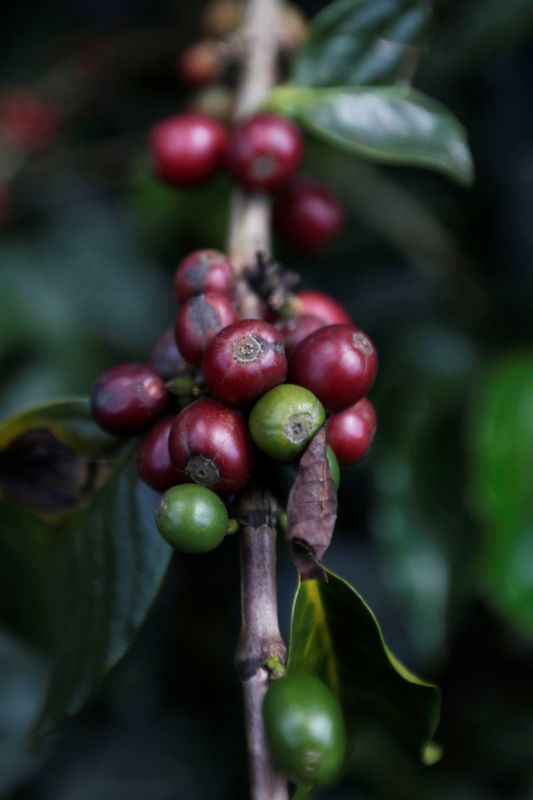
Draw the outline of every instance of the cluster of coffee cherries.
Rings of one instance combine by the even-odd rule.
[[[228,258],[217,250],[198,250],[185,257],[177,267],[173,284],[180,307],[173,330],[166,331],[154,347],[149,365],[133,363],[117,366],[101,374],[92,391],[92,413],[99,426],[114,434],[144,435],[138,453],[138,472],[147,485],[163,493],[157,513],[157,524],[162,535],[179,550],[199,553],[216,547],[232,527],[227,514],[233,500],[259,471],[268,475],[274,462],[296,462],[315,434],[325,425],[330,449],[329,462],[334,476],[339,466],[357,463],[369,449],[376,426],[376,414],[366,395],[373,383],[377,367],[376,349],[367,335],[353,325],[346,311],[335,300],[320,292],[304,291],[291,295],[282,318],[276,320],[269,309],[265,319],[239,319],[234,306],[234,272]]]

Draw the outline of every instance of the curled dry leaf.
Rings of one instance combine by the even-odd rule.
[[[326,453],[327,446],[326,433],[323,427],[310,443],[301,459],[297,476],[289,496],[287,510],[288,523],[286,537],[291,546],[292,557],[302,580],[317,578],[326,580],[326,574],[320,562],[329,546],[335,525],[337,512],[337,494],[328,465]]]

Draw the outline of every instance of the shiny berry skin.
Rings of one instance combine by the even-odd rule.
[[[237,126],[229,140],[226,159],[226,167],[235,180],[252,190],[271,191],[278,188],[295,174],[303,158],[303,139],[298,129],[289,119],[270,113],[261,113],[244,121]]]
[[[207,116],[191,112],[176,115],[166,118],[153,127],[150,133],[150,144],[155,173],[162,181],[179,186],[187,186],[203,182],[210,178],[220,166],[225,154],[228,135],[225,129],[221,124]]]
[[[192,484],[184,484],[168,489],[162,497],[156,511],[156,525],[163,538],[178,551],[195,554],[205,553],[216,548],[223,541],[228,525],[228,515],[225,505],[215,493],[203,487]]]
[[[318,291],[301,291],[295,295],[293,304],[294,308],[293,313],[299,316],[304,315],[312,315],[322,319],[325,325],[346,324],[352,324],[351,317],[342,305],[328,295]]]
[[[275,326],[284,336],[285,347],[287,358],[289,358],[300,343],[309,335],[320,328],[326,325],[319,317],[307,314],[301,316],[290,317],[276,323]]]
[[[128,363],[110,369],[100,375],[94,385],[91,394],[91,411],[94,419],[103,429],[115,434],[134,434],[141,433],[164,414],[171,398],[162,379],[147,365],[135,363]]]
[[[179,303],[183,304],[192,296],[209,292],[215,292],[231,298],[234,287],[234,274],[232,266],[228,259],[222,252],[211,249],[193,251],[179,263],[174,276],[174,287]]]
[[[224,328],[237,320],[237,315],[229,299],[223,295],[213,292],[192,296],[182,308],[177,316],[175,326],[175,338],[179,349],[185,358],[194,365],[199,366],[207,346],[212,339]]]
[[[149,486],[157,491],[162,492],[175,485],[183,482],[170,460],[169,449],[169,435],[175,416],[167,416],[155,424],[145,435],[142,441],[137,454],[137,467],[140,478]]]
[[[190,404],[177,416],[171,430],[169,440],[169,449],[171,460],[183,479],[205,486],[218,493],[228,494],[238,491],[243,488],[249,479],[252,467],[252,445],[244,419],[238,411],[226,407],[211,398],[204,398]]]
[[[318,330],[306,338],[298,347],[289,360],[289,382],[304,386],[314,393],[328,410],[336,412],[346,409],[366,394],[374,382],[377,369],[377,353],[374,345],[365,333],[351,325],[331,325]]]
[[[367,398],[362,398],[357,403],[341,412],[332,415],[329,419],[326,427],[327,439],[339,462],[343,466],[348,466],[357,463],[366,455],[373,441],[377,425],[377,417],[374,407]]]
[[[274,763],[292,780],[297,783],[325,784],[335,778],[342,766],[346,751],[346,737],[342,712],[336,699],[326,684],[312,675],[291,673],[273,682],[268,689],[263,704],[263,717],[267,739]]]
[[[177,347],[175,340],[174,330],[170,328],[158,339],[152,350],[150,358],[150,366],[158,375],[166,381],[168,381],[187,373],[191,370],[190,366],[185,360]]]
[[[177,70],[178,76],[185,85],[194,88],[205,86],[218,80],[222,73],[222,62],[218,42],[206,39],[193,44],[182,50],[178,57],[177,64]]]
[[[253,320],[240,320],[222,330],[210,343],[206,349],[202,364],[205,383],[213,394],[220,400],[228,405],[239,406],[245,405],[272,387],[283,382],[286,376],[287,365],[282,334],[275,327],[264,321]]]
[[[343,211],[339,201],[327,188],[317,181],[304,177],[295,177],[277,196],[274,204],[273,217],[275,226],[284,240],[300,251],[311,254],[317,251],[329,242],[342,229],[343,219]]]
[[[275,387],[262,396],[254,406],[249,416],[249,425],[252,438],[257,447],[275,460],[284,461],[293,461],[298,457],[325,422],[325,411],[319,400],[305,388],[291,384],[284,384]]]

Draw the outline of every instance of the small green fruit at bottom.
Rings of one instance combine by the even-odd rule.
[[[292,461],[298,458],[308,444],[325,422],[325,411],[319,400],[308,390],[303,387],[291,384],[282,384],[266,392],[255,405],[250,414],[249,423],[251,435],[257,447],[277,461]]]
[[[195,484],[181,484],[168,489],[162,496],[156,511],[156,525],[163,538],[177,550],[188,553],[203,553],[215,549],[223,540],[228,526],[228,515],[225,505],[219,497],[209,489]]]
[[[333,694],[323,682],[314,676],[305,674],[289,674],[271,684],[266,694],[263,706],[263,716],[268,743],[274,763],[291,779],[296,782],[322,784],[330,782],[338,773],[345,757],[346,741],[342,712]]]

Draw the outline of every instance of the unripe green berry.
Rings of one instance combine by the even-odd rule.
[[[249,420],[250,431],[256,446],[276,461],[293,461],[299,457],[307,445],[325,422],[325,412],[321,403],[308,389],[292,384],[283,384],[275,387],[262,396],[252,409]]]
[[[336,489],[339,490],[340,480],[340,468],[338,460],[332,448],[328,445],[326,449],[326,456],[331,476]]]
[[[167,542],[179,551],[190,553],[203,553],[214,549],[222,542],[228,527],[228,515],[225,505],[219,497],[209,489],[195,484],[181,484],[168,489],[162,496],[156,512],[156,522],[159,532]]]
[[[263,716],[268,743],[274,763],[291,779],[296,782],[324,784],[335,778],[342,765],[347,747],[342,712],[333,694],[323,682],[314,676],[305,674],[289,674],[273,683],[268,689],[263,706]]]

